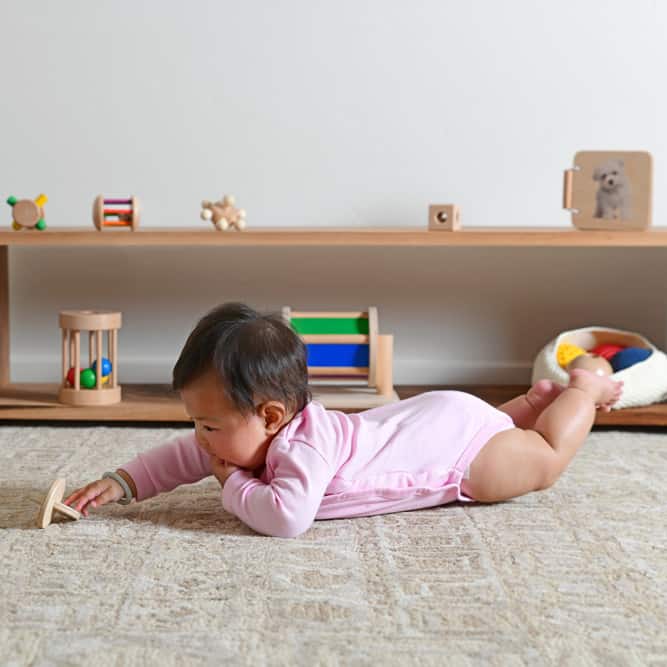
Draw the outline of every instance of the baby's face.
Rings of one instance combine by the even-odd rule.
[[[180,392],[187,412],[194,421],[197,440],[199,445],[206,453],[230,464],[252,470],[264,465],[267,450],[274,432],[272,428],[267,428],[266,420],[261,414],[243,415],[229,401],[220,382],[213,372],[209,372],[192,382]]]

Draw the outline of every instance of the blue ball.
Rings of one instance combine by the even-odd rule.
[[[112,370],[112,365],[108,358],[102,357],[102,378],[110,374]],[[97,360],[95,360],[91,367],[97,376]]]
[[[650,349],[635,347],[627,347],[613,355],[610,360],[609,360],[615,373],[647,359],[652,354],[652,350]]]

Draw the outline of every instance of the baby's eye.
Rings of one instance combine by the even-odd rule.
[[[218,431],[219,429],[205,425],[204,424],[203,428],[205,431],[212,432]]]

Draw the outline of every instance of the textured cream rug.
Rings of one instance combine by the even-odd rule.
[[[360,519],[319,522],[301,538],[286,540],[258,536],[220,508],[217,482],[209,480],[130,507],[113,506],[79,522],[60,522],[43,531],[32,527],[39,503],[54,477],[67,477],[69,490],[159,443],[176,430],[147,428],[2,426],[0,430],[0,556],[0,665],[314,665],[667,665],[667,433],[595,430],[565,476],[551,490],[494,506],[448,506],[430,510]]]

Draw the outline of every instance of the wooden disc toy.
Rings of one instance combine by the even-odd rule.
[[[61,514],[75,520],[81,519],[81,513],[65,504],[62,501],[66,487],[66,483],[65,479],[59,478],[53,482],[40,508],[37,520],[38,527],[45,528],[52,522],[54,512]]]
[[[93,220],[96,228],[101,231],[107,230],[113,228],[130,228],[133,232],[138,228],[140,217],[140,205],[138,199],[134,196],[127,198],[106,198],[102,195],[98,195],[95,199],[93,205]]]
[[[36,229],[40,231],[46,229],[46,226],[43,206],[48,200],[46,195],[40,193],[34,200],[24,199],[20,200],[13,196],[8,197],[7,202],[12,208],[13,219],[12,224],[13,229],[17,230],[26,229]]]

